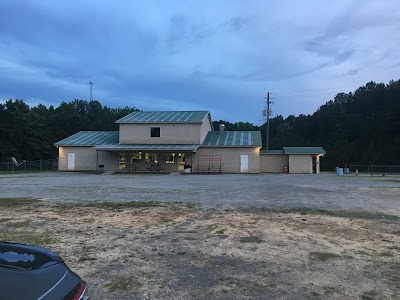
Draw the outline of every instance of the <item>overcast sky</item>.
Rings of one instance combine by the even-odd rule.
[[[400,67],[400,11],[399,0],[285,1],[237,1],[233,0],[221,1],[123,1],[1,0],[0,5],[0,101],[19,98],[31,105],[41,104],[58,106],[63,100],[68,102],[77,99],[89,100],[89,82],[93,81],[93,98],[110,107],[134,106],[143,110],[209,110],[214,120],[261,122],[267,92],[271,92],[274,99],[272,115],[311,114],[320,106],[340,92],[350,92],[370,81],[389,83],[390,79],[398,80]]]

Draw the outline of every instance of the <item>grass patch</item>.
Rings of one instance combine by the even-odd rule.
[[[263,240],[256,236],[247,236],[249,237],[244,237],[240,238],[240,242],[243,243],[259,243],[263,242]]]
[[[110,208],[117,208],[115,209],[122,208],[139,208],[154,207],[163,206],[159,203],[155,202],[148,202],[138,201],[140,202],[134,201],[130,201],[128,202],[97,202],[89,203],[84,205],[85,207],[89,207]]]
[[[400,253],[400,247],[398,246],[392,246],[388,247],[388,249],[393,250],[399,251]]]
[[[15,228],[23,228],[29,226],[31,223],[31,221],[27,220],[23,221],[17,222],[10,222],[6,224],[5,225],[5,226]]]
[[[333,210],[328,210],[305,208],[281,208],[275,209],[263,208],[262,211],[277,213],[282,213],[287,214],[294,213],[304,215],[324,215],[326,216],[337,217],[355,219],[380,220],[399,221],[400,217],[399,216],[387,214],[379,212],[357,211]]]
[[[131,291],[139,289],[142,285],[136,278],[130,277],[119,277],[114,279],[109,283],[104,286],[111,292]]]
[[[2,231],[0,233],[0,240],[9,242],[27,244],[31,245],[35,245],[45,247],[52,244],[59,242],[59,240],[50,233],[48,232],[39,233],[33,232],[21,231],[17,231],[13,230],[12,232]]]
[[[220,229],[214,232],[217,234],[224,234],[225,233],[225,229]]]
[[[19,206],[34,204],[40,202],[40,200],[31,198],[0,198],[0,206],[4,207]]]
[[[0,218],[0,224],[3,223],[7,222],[13,219],[11,218]]]
[[[326,261],[332,259],[344,258],[345,259],[353,259],[353,257],[352,256],[344,255],[340,255],[328,252],[310,252],[309,255],[310,259],[317,261]]]
[[[196,204],[192,203],[186,203],[186,207],[189,208],[195,208],[196,206]]]
[[[379,252],[381,253],[377,254],[377,256],[382,257],[392,257],[393,255],[394,254],[388,251],[383,251],[385,252]]]
[[[375,290],[369,290],[371,291],[367,291],[362,294],[361,297],[362,300],[372,300],[379,299],[378,294]]]
[[[93,261],[97,259],[94,257],[86,256],[82,256],[84,257],[80,257],[78,260],[78,262]]]

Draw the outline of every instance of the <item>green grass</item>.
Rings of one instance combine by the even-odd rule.
[[[0,207],[3,206],[3,207],[20,206],[34,204],[40,202],[40,200],[31,198],[0,198]]]
[[[225,233],[225,229],[220,229],[214,232],[217,234],[224,234]]]
[[[111,292],[116,292],[131,291],[139,289],[142,285],[136,278],[128,276],[122,276],[115,278],[109,283],[104,286]]]
[[[399,251],[400,253],[400,246],[391,246],[389,247],[388,248],[388,249],[393,250]]]
[[[371,300],[380,299],[380,297],[378,297],[378,293],[374,290],[369,290],[371,291],[367,291],[362,294],[361,297],[362,300]]]
[[[247,236],[249,237],[244,237],[240,238],[240,242],[243,243],[260,243],[264,241],[258,237],[254,236]]]
[[[275,209],[263,208],[262,211],[287,214],[295,213],[303,215],[324,215],[326,216],[337,217],[355,219],[380,220],[399,221],[400,217],[399,216],[387,214],[379,212],[357,211],[333,210],[328,210],[305,208],[281,208]]]
[[[393,255],[394,254],[388,251],[383,251],[385,252],[381,252],[377,254],[377,256],[382,257],[392,257]]]
[[[5,223],[13,219],[11,218],[0,218],[0,224],[3,223]]]
[[[321,261],[323,262],[332,259],[338,259],[342,258],[343,259],[353,259],[353,257],[352,256],[344,255],[340,255],[328,252],[310,252],[309,255],[310,259],[317,261]]]
[[[5,224],[5,226],[13,228],[23,228],[28,227],[31,223],[31,221],[29,220],[24,220],[26,221],[14,222],[9,222]]]
[[[81,262],[89,261],[93,261],[97,259],[95,257],[87,256],[83,256],[81,257],[80,257],[78,261]]]

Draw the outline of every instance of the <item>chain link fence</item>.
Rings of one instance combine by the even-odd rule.
[[[34,171],[38,172],[43,171],[54,171],[58,170],[58,159],[52,159],[48,160],[42,160],[28,161],[20,162],[20,165],[17,167],[12,161],[8,162],[0,162],[0,171],[3,172],[27,172]]]
[[[372,176],[393,175],[400,175],[400,165],[375,165],[369,164],[371,165],[349,165],[350,173],[356,173],[356,169],[360,174],[367,174]]]

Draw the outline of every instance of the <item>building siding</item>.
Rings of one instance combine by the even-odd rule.
[[[200,145],[204,141],[209,131],[213,131],[212,125],[211,125],[209,120],[207,116],[207,119],[201,124],[200,135]]]
[[[97,151],[91,147],[59,147],[59,170],[66,171],[68,170],[68,153],[75,153],[75,171],[93,171],[97,170],[98,165],[104,165],[104,171],[114,171],[118,169],[118,153],[107,152],[99,151],[98,156],[98,163],[97,160]]]
[[[310,155],[289,155],[289,173],[304,173],[308,174],[312,173],[312,156]]]
[[[122,144],[201,144],[201,124],[190,124],[120,124],[120,128],[119,143]],[[151,127],[160,127],[160,137],[151,137],[150,134]]]
[[[260,154],[260,172],[269,173],[283,173],[283,170],[284,166],[289,166],[289,157],[288,155],[276,154]]]
[[[240,155],[245,154],[249,154],[249,168],[248,173],[260,173],[260,158],[259,151],[260,151],[258,147],[200,147],[197,151],[193,156],[192,161],[192,168],[194,172],[198,172],[198,159],[200,155],[209,155],[220,156],[222,161],[222,171],[225,173],[240,173]]]

